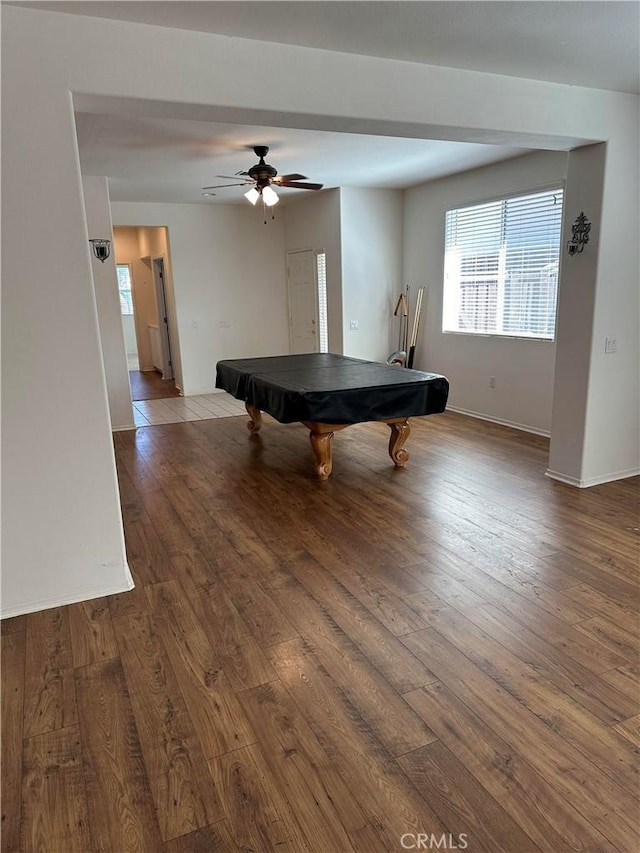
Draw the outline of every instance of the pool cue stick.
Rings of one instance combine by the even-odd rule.
[[[404,308],[404,313],[405,323],[404,330],[403,349],[407,354],[408,350],[408,335],[409,325],[410,303],[410,288],[407,284],[406,289]]]
[[[413,325],[407,364],[409,368],[413,367],[414,358],[417,341],[422,305],[422,300],[424,291],[424,287],[418,288],[416,306]]]
[[[405,361],[406,359],[407,337],[409,310],[409,304],[406,295],[403,294],[403,334],[402,349],[405,353]]]
[[[404,321],[403,318],[406,317],[407,312],[406,307],[406,300],[403,292],[401,293],[397,301],[394,311],[394,317],[400,313],[399,338],[398,347],[401,351],[403,342],[403,325]]]
[[[408,342],[407,355],[407,362],[406,366],[411,369],[413,361],[413,352],[415,349],[416,321],[418,314],[419,300],[420,290],[417,295],[415,312],[413,325],[410,338]]]

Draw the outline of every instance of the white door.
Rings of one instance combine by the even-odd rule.
[[[319,352],[317,290],[315,276],[315,259],[313,250],[306,250],[287,253],[287,269],[288,281],[290,337],[291,353]]]

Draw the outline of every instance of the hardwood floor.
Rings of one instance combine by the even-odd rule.
[[[177,389],[173,380],[164,380],[161,373],[155,370],[142,372],[138,370],[130,370],[129,373],[132,401],[141,401],[157,399],[164,399],[181,396],[179,390]]]
[[[408,466],[397,471],[387,458],[387,427],[361,424],[335,435],[332,479],[316,482],[306,428],[266,420],[261,434],[249,437],[242,417],[155,426],[115,435],[127,546],[136,589],[128,593],[7,620],[2,625],[2,849],[8,851],[196,852],[384,853],[406,849],[466,849],[473,853],[616,853],[639,850],[637,810],[640,702],[638,687],[638,478],[578,491],[545,478],[547,440],[450,413],[412,421]]]

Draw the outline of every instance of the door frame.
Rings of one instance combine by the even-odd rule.
[[[169,314],[169,306],[166,287],[166,260],[163,254],[151,257],[152,276],[155,290],[157,311],[163,362],[163,379],[168,380],[174,379]]]

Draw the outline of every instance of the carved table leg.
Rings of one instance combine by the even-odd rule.
[[[322,432],[312,429],[310,432],[310,440],[316,461],[315,471],[319,480],[327,480],[332,471],[331,442],[334,434],[333,431]]]
[[[410,428],[407,419],[388,422],[391,432],[389,443],[389,455],[397,467],[403,467],[409,457],[409,453],[404,449],[404,445],[410,434]]]
[[[331,444],[334,433],[345,428],[351,424],[332,424],[321,422],[313,422],[303,421],[303,423],[310,431],[310,440],[316,461],[315,471],[317,476],[321,480],[327,480],[332,471],[332,463]]]
[[[248,430],[252,433],[258,433],[262,425],[262,416],[261,411],[249,403],[245,402],[245,407],[250,417],[250,419],[247,424]]]

